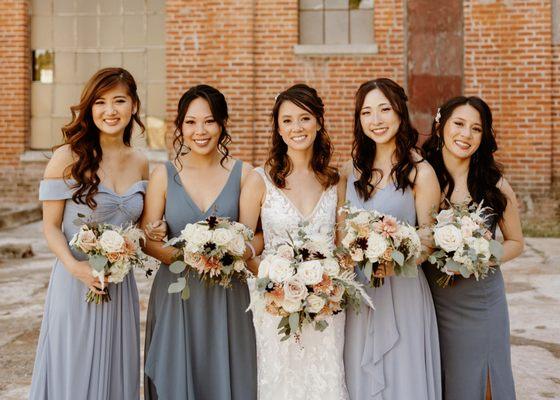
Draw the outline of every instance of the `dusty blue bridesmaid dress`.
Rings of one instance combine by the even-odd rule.
[[[39,339],[29,399],[34,400],[135,400],[139,399],[140,377],[139,371],[140,363],[139,306],[137,289],[133,273],[128,274],[121,284],[109,284],[110,302],[97,305],[84,301],[88,288],[80,281],[72,276],[57,259],[53,268],[46,297],[45,308]],[[72,199],[72,190],[63,179],[41,180],[39,192],[39,200],[66,200],[62,225],[65,236],[68,242],[79,229],[75,222],[79,213],[94,221],[122,225],[137,222],[142,212],[146,181],[140,181],[131,186],[125,194],[119,195],[101,184],[95,198],[98,207],[94,210],[85,205],[75,203]],[[86,259],[83,254],[73,251],[75,258],[82,260]]]
[[[440,400],[441,396],[440,358],[436,317],[430,290],[422,269],[419,267],[417,278],[391,277],[385,278],[384,285],[378,288],[371,288],[367,284],[367,291],[374,303],[375,311],[363,304],[359,314],[348,312],[346,322],[344,358],[348,391],[352,400]],[[415,202],[412,190],[408,188],[404,191],[397,189],[392,182],[382,189],[378,189],[370,199],[364,202],[357,193],[354,186],[355,178],[350,176],[347,186],[347,200],[356,207],[392,215],[400,221],[406,222],[414,226],[416,222]],[[360,278],[365,281],[365,277],[358,269]]]
[[[220,286],[208,287],[193,276],[189,280],[190,298],[184,302],[178,294],[168,294],[168,285],[176,280],[177,275],[170,272],[166,264],[162,264],[156,275],[150,296],[147,320],[145,356],[145,398],[151,400],[255,400],[257,390],[255,337],[251,312],[245,312],[249,304],[249,292],[245,282],[234,281],[233,287],[226,289]],[[165,214],[170,237],[178,236],[187,223],[193,223],[204,219],[213,214],[238,220],[238,212],[242,163],[236,160],[229,179],[211,207],[206,212],[202,212],[184,189],[172,162],[167,162],[167,191]]]

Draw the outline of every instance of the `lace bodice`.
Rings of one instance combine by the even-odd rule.
[[[266,186],[266,196],[261,208],[261,218],[265,244],[265,253],[273,249],[277,243],[288,240],[288,231],[293,237],[302,223],[306,223],[305,229],[312,233],[316,232],[327,235],[333,235],[336,220],[337,198],[337,187],[333,186],[324,191],[311,213],[307,216],[303,216],[288,197],[278,188],[272,183],[262,167],[255,170],[262,176]]]
[[[311,326],[304,326],[298,343],[292,339],[281,342],[277,327],[280,317],[269,314],[260,300],[258,292],[252,291],[253,305],[253,319],[255,327],[257,348],[258,392],[258,400],[347,400],[348,396],[345,383],[343,357],[345,312],[327,318],[328,327],[322,332],[317,331]],[[324,191],[312,212],[308,216],[304,216],[281,190],[275,187],[262,168],[256,168],[266,184],[266,196],[261,208],[261,218],[265,242],[265,253],[273,250],[276,244],[288,240],[288,232],[294,235],[302,224],[306,223],[304,228],[311,234],[316,233],[334,236],[337,204],[337,192],[336,185]]]

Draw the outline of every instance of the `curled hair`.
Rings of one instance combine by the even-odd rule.
[[[419,161],[415,161],[413,154],[418,138],[418,132],[411,124],[408,108],[406,103],[408,99],[403,88],[393,81],[387,78],[380,78],[363,83],[359,88],[356,94],[355,101],[354,126],[354,138],[352,148],[352,157],[353,165],[359,174],[359,179],[353,183],[360,197],[366,201],[371,197],[376,187],[383,179],[382,171],[373,167],[376,154],[376,143],[364,133],[360,118],[362,108],[367,94],[375,89],[379,89],[389,101],[393,109],[400,118],[400,124],[396,134],[396,162],[389,173],[397,188],[404,191],[415,184],[410,178],[410,174]],[[375,183],[371,182],[374,172],[379,173],[379,178]]]
[[[424,143],[423,148],[427,159],[433,167],[437,175],[441,187],[444,191],[445,197],[449,200],[454,189],[455,183],[444,163],[442,152],[444,141],[444,128],[456,108],[463,105],[469,105],[476,109],[480,115],[482,126],[481,144],[471,157],[467,180],[467,186],[472,200],[478,203],[484,200],[484,205],[490,207],[497,218],[501,219],[507,205],[507,198],[496,185],[503,176],[500,164],[495,161],[493,154],[498,150],[492,123],[493,119],[491,111],[487,103],[475,96],[468,97],[460,96],[449,100],[440,107],[440,117],[438,122],[433,121],[430,138]]]
[[[324,125],[324,105],[316,90],[304,84],[297,84],[278,94],[272,112],[272,143],[266,165],[270,178],[277,188],[286,188],[286,177],[292,172],[293,165],[288,153],[288,147],[281,136],[279,129],[279,113],[280,107],[284,102],[288,101],[305,110],[314,116],[319,127],[313,146],[313,153],[310,165],[317,179],[325,189],[338,183],[339,179],[338,170],[330,165],[333,149],[332,143]]]
[[[175,126],[173,145],[175,152],[175,161],[182,167],[180,156],[187,154],[188,148],[184,143],[183,130],[183,123],[190,104],[197,98],[201,98],[207,101],[214,119],[222,129],[218,140],[217,149],[223,155],[219,163],[223,166],[229,155],[229,151],[227,146],[231,141],[231,137],[226,127],[229,116],[227,103],[224,95],[217,89],[208,85],[202,84],[191,87],[183,94],[179,101],[177,111],[177,115],[174,122]]]
[[[97,173],[103,155],[100,143],[100,132],[93,120],[92,109],[94,102],[105,93],[119,85],[124,86],[133,103],[136,107],[136,111],[124,130],[123,143],[129,147],[131,139],[134,123],[138,124],[143,133],[145,129],[139,117],[140,102],[137,92],[136,82],[130,73],[122,68],[104,68],[95,73],[86,84],[82,92],[79,104],[71,107],[72,118],[71,122],[62,127],[64,141],[63,145],[69,145],[72,152],[76,157],[76,161],[67,167],[71,171],[65,171],[65,176],[70,176],[76,181],[75,188],[72,198],[74,202],[88,205],[92,209],[97,206],[94,196],[98,193],[98,187],[100,183],[100,179]]]

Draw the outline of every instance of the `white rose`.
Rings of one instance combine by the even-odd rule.
[[[357,224],[357,225],[361,225],[368,224],[370,219],[370,215],[369,213],[365,211],[360,211],[355,217],[351,219],[351,222]]]
[[[212,233],[212,240],[217,246],[222,247],[229,243],[233,238],[233,234],[227,229],[221,228],[216,228]]]
[[[192,237],[196,234],[198,230],[196,225],[194,224],[187,224],[183,230],[181,231],[180,236],[181,237],[185,240],[191,240]]]
[[[325,299],[321,297],[314,294],[312,294],[307,297],[306,302],[306,311],[310,313],[314,313],[316,314],[320,312],[323,308],[326,303]]]
[[[205,226],[200,225],[196,225],[196,229],[193,231],[191,236],[186,238],[185,239],[194,246],[201,247],[212,240],[212,232]]]
[[[285,298],[291,300],[296,301],[300,301],[305,299],[308,294],[307,288],[306,288],[305,284],[296,278],[294,276],[284,283],[284,294]]]
[[[329,259],[322,260],[323,267],[324,273],[325,273],[330,276],[337,276],[339,273],[339,265],[337,260],[332,258],[327,258]]]
[[[121,251],[125,242],[123,237],[117,232],[112,230],[107,230],[100,236],[99,244],[104,251],[108,253],[115,253]]]
[[[227,247],[229,251],[231,251],[234,255],[241,256],[244,254],[246,246],[244,237],[240,234],[237,234],[233,235],[232,240],[228,243]]]
[[[453,209],[447,209],[445,210],[441,210],[437,216],[436,217],[437,223],[442,225],[446,225],[454,221],[454,213]]]
[[[234,271],[239,272],[245,270],[245,262],[241,260],[236,260],[233,267]]]
[[[300,264],[297,271],[296,277],[302,282],[306,285],[314,285],[322,281],[323,271],[323,267],[320,260],[313,260],[311,261],[307,261]]]
[[[434,236],[434,240],[436,245],[445,251],[450,252],[455,251],[461,247],[463,243],[463,240],[461,232],[458,228],[453,225],[448,225],[435,229]]]
[[[281,244],[278,248],[276,252],[278,256],[286,259],[291,260],[294,258],[294,252],[291,246],[290,246],[286,244]]]
[[[291,265],[290,261],[280,257],[276,256],[272,256],[270,263],[268,275],[271,280],[279,283],[283,282],[287,279],[294,275],[294,269]]]
[[[489,243],[486,239],[482,238],[476,238],[472,237],[467,240],[467,245],[471,248],[472,248],[476,251],[477,255],[481,255],[484,259],[489,259],[490,257],[490,248]]]
[[[302,301],[300,300],[293,300],[285,298],[281,302],[281,304],[280,304],[285,311],[291,314],[292,313],[298,312],[301,310],[302,306]]]
[[[374,262],[378,261],[378,258],[382,256],[386,250],[388,246],[387,247],[387,242],[383,236],[375,232],[372,232],[369,237],[367,243],[367,248],[365,252],[365,256],[367,257],[369,261]]]

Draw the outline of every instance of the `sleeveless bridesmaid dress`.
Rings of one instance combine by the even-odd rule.
[[[58,259],[53,267],[46,298],[44,315],[41,327],[30,393],[30,400],[135,400],[139,399],[140,377],[140,347],[138,293],[133,273],[129,273],[122,283],[107,285],[112,301],[98,305],[86,302],[85,298],[88,288],[68,272]],[[39,200],[65,200],[62,228],[68,243],[80,227],[74,223],[80,213],[90,220],[125,226],[138,220],[143,210],[143,196],[147,181],[140,181],[131,186],[125,194],[119,195],[101,184],[95,198],[97,206],[94,211],[86,205],[75,203],[72,199],[72,180],[53,179],[40,181]],[[78,261],[87,259],[82,253],[71,250]]]
[[[168,294],[168,285],[176,281],[177,275],[170,272],[167,265],[162,264],[155,277],[150,296],[147,319],[145,354],[145,398],[151,400],[249,400],[256,399],[257,386],[255,337],[251,313],[245,311],[249,305],[249,292],[245,282],[235,281],[230,289],[217,286],[208,287],[193,275],[189,280],[190,298],[183,302],[179,293]],[[239,198],[242,163],[237,160],[224,187],[208,211],[202,212],[184,189],[174,165],[167,161],[167,194],[165,212],[170,237],[178,236],[187,223],[193,223],[214,215],[238,220]]]
[[[494,273],[489,273],[486,278],[478,281],[473,277],[466,279],[461,276],[454,276],[452,284],[444,288],[436,284],[439,274],[434,266],[426,264],[426,275],[431,288],[437,314],[442,360],[442,373],[444,400],[485,400],[487,377],[490,377],[492,400],[515,400],[516,396],[511,364],[509,318],[503,277],[499,267],[494,268]],[[489,221],[490,230],[495,233],[496,221]]]
[[[351,400],[437,400],[441,399],[440,357],[437,326],[435,312],[430,290],[422,269],[418,267],[418,277],[408,278],[392,276],[385,279],[384,285],[378,288],[371,288],[361,270],[357,269],[358,275],[365,284],[368,293],[372,299],[375,310],[363,304],[359,314],[349,311],[346,320],[345,364],[347,385]],[[404,191],[398,190],[392,182],[382,189],[378,189],[368,201],[364,202],[357,193],[354,185],[355,177],[350,177],[347,186],[347,200],[356,207],[392,215],[398,220],[414,226],[416,222],[415,202],[412,190],[408,188]]]

